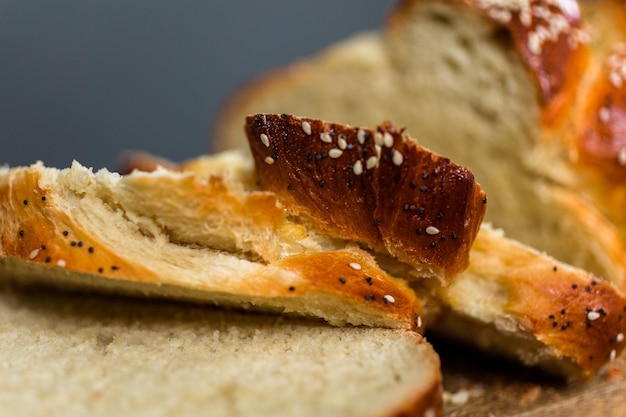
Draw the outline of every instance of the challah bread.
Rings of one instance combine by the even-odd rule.
[[[469,250],[484,216],[487,198],[470,171],[426,150],[388,122],[372,130],[291,115],[259,114],[247,118],[245,128],[261,189],[273,191],[292,215],[309,219],[315,230],[350,241],[361,242],[376,252],[386,251],[394,257],[415,267],[420,277],[432,276],[440,278],[446,285],[457,274],[467,268]]]
[[[504,236],[502,232],[484,224],[472,248],[470,266],[446,288],[433,281],[414,281],[412,285],[425,305],[427,330],[457,342],[461,341],[479,347],[485,351],[515,359],[527,365],[540,367],[552,374],[562,375],[571,380],[587,380],[607,363],[615,359],[625,347],[626,321],[626,297],[612,285],[584,271],[562,263]]]
[[[586,380],[624,350],[626,329],[626,298],[619,290],[585,271],[571,267],[506,237],[485,223],[480,229],[470,252],[469,268],[455,276],[450,285],[444,285],[436,278],[424,280],[414,266],[383,253],[375,254],[378,264],[390,275],[409,280],[424,309],[421,318],[425,323],[427,334],[442,334],[452,340],[467,342],[489,351],[509,357],[531,366],[536,366],[571,380]],[[231,151],[211,157],[199,157],[175,167],[178,170],[193,172],[202,177],[216,175],[228,169],[229,177],[256,189],[258,182],[250,164],[251,157]],[[156,169],[160,163],[159,158],[151,161],[147,155],[139,155],[143,168]],[[307,230],[310,235],[320,239],[314,224],[309,223]],[[303,187],[295,178],[291,188]],[[278,158],[290,158],[289,154],[282,152]],[[249,140],[258,140],[255,133]],[[265,152],[263,144],[261,155]]]
[[[0,285],[0,408],[4,414],[16,417],[57,416],[236,416],[406,416],[443,417],[439,357],[422,337],[410,330],[358,327],[332,327],[320,322],[290,319],[283,316],[236,312],[168,302],[66,294],[47,291],[18,291]]]
[[[625,288],[626,260],[624,242],[616,225],[606,219],[624,216],[619,191],[609,191],[615,180],[595,189],[595,181],[588,179],[587,197],[570,160],[570,139],[573,129],[572,114],[580,96],[580,85],[586,85],[588,64],[594,44],[587,44],[578,4],[573,0],[513,2],[426,0],[406,0],[392,12],[385,31],[358,34],[333,46],[317,55],[260,77],[232,95],[215,121],[216,129],[213,138],[218,149],[244,146],[240,121],[247,115],[262,112],[293,113],[359,125],[369,125],[388,119],[403,127],[423,145],[469,168],[489,197],[489,206],[485,218],[511,237],[567,263],[590,271]],[[599,195],[608,200],[601,205]]]
[[[0,277],[23,282],[38,282],[75,288],[95,288],[117,293],[140,294],[206,301],[227,306],[242,306],[322,318],[335,325],[351,324],[422,330],[421,306],[406,282],[390,276],[379,268],[373,256],[353,245],[327,238],[314,239],[304,227],[289,221],[274,194],[262,191],[246,192],[241,183],[216,175],[209,178],[161,169],[151,173],[138,172],[124,176],[102,170],[95,173],[77,163],[66,169],[47,168],[38,162],[31,167],[0,168]]]

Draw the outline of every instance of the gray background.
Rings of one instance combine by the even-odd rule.
[[[294,1],[268,0],[253,2],[222,1],[109,0],[0,0],[0,164],[20,165],[42,160],[49,166],[66,167],[75,159],[90,167],[114,169],[120,152],[130,149],[142,149],[177,161],[210,151],[208,139],[212,120],[220,104],[233,89],[253,76],[310,54],[357,31],[381,27],[395,1]]]

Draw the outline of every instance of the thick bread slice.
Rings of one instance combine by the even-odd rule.
[[[293,320],[285,317],[243,313],[153,301],[70,295],[61,293],[13,291],[0,287],[0,408],[4,415],[17,417],[92,416],[295,416],[406,416],[443,417],[439,357],[425,340],[413,331],[376,328],[334,327],[313,321]]]
[[[377,252],[384,251],[416,268],[416,275],[439,277],[446,285],[457,274],[467,268],[470,248],[484,216],[487,198],[470,171],[425,149],[388,122],[375,129],[360,128],[291,115],[260,114],[247,117],[245,127],[261,188],[273,191],[292,214],[308,218],[314,229],[350,241],[362,242]]]
[[[540,367],[551,373],[563,375],[572,380],[586,380],[622,352],[626,344],[626,297],[612,285],[584,271],[569,266],[505,237],[502,232],[483,225],[472,248],[470,267],[447,287],[443,287],[437,282],[414,281],[413,285],[418,295],[426,305],[426,320],[429,331],[443,335],[447,338],[472,344],[485,350],[516,359],[527,365]],[[427,294],[435,298],[428,301]]]
[[[380,269],[371,255],[355,246],[322,238],[313,240],[304,227],[287,221],[285,211],[271,192],[244,192],[243,185],[219,175],[204,178],[188,173],[177,173],[161,169],[151,173],[137,172],[124,177],[104,170],[95,173],[75,162],[70,169],[58,170],[38,163],[31,166],[0,170],[0,277],[12,280],[78,288],[90,287],[115,292],[161,296],[206,301],[222,305],[253,308],[319,317],[337,325],[367,325],[420,330],[418,325],[421,306],[405,282],[391,277]]]
[[[403,127],[424,146],[470,169],[489,197],[489,206],[485,218],[509,236],[565,262],[590,271],[625,288],[626,264],[625,247],[619,231],[606,217],[610,210],[623,213],[624,191],[613,192],[613,180],[597,191],[608,200],[603,206],[617,208],[600,212],[598,200],[590,202],[581,195],[582,184],[566,162],[570,148],[564,149],[559,139],[570,126],[569,110],[578,90],[573,84],[584,69],[589,52],[584,44],[576,1],[491,2],[487,1],[408,0],[401,3],[389,19],[389,25],[379,33],[358,34],[333,46],[317,55],[266,75],[235,93],[216,120],[215,141],[219,149],[246,146],[241,131],[241,118],[253,113],[292,113],[357,125],[372,125],[380,120],[392,119],[396,125]],[[551,35],[552,25],[560,26],[555,36]],[[566,174],[557,174],[561,167]],[[524,26],[529,18],[532,25]]]
[[[626,322],[626,297],[613,286],[583,270],[564,264],[544,254],[505,237],[501,231],[492,229],[488,224],[483,224],[470,251],[470,263],[468,269],[457,275],[449,286],[443,286],[438,279],[415,280],[415,268],[390,256],[376,255],[380,266],[393,276],[403,277],[412,282],[412,286],[424,307],[424,316],[427,332],[442,334],[452,340],[473,344],[485,350],[509,357],[531,366],[537,366],[571,380],[585,380],[622,352],[625,346]],[[253,170],[249,166],[250,157],[245,157],[243,153],[228,152],[211,157],[198,157],[175,168],[192,171],[202,176],[214,175],[228,171],[230,177],[257,188]],[[143,154],[141,165],[151,169],[161,162],[157,159],[151,161]],[[308,234],[319,237],[310,227]]]

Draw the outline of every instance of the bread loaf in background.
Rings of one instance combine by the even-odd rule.
[[[510,237],[626,288],[625,229],[624,144],[621,130],[622,82],[618,43],[624,40],[623,5],[615,0],[585,1],[583,10],[575,0],[504,2],[472,0],[408,0],[399,2],[380,31],[357,34],[313,56],[259,77],[231,96],[217,119],[213,140],[218,149],[246,146],[241,132],[243,116],[261,112],[292,113],[357,125],[373,125],[390,118],[426,147],[470,168],[490,199],[486,218]]]

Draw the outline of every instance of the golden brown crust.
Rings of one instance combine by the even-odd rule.
[[[566,372],[569,379],[588,379],[603,366],[619,355],[626,346],[626,297],[612,285],[582,270],[569,266],[504,237],[493,231],[483,227],[476,240],[472,252],[472,261],[468,270],[457,277],[450,287],[431,287],[446,307],[460,316],[476,321],[486,321],[496,325],[499,336],[490,338],[482,338],[483,348],[490,350],[498,343],[503,343],[510,338],[504,352],[516,352],[521,360],[529,365],[552,367],[551,372]],[[436,330],[444,312],[436,312],[435,316],[425,315],[430,328]],[[517,337],[519,346],[514,346],[514,342]],[[575,366],[565,366],[569,362]]]
[[[402,132],[387,122],[375,129],[360,128],[290,115],[259,114],[247,117],[246,131],[262,188],[273,191],[292,213],[305,216],[312,220],[316,229],[340,238],[364,243],[376,251],[385,249],[394,256],[441,277],[446,282],[467,267],[469,260],[469,251],[485,212],[486,198],[470,171],[419,146],[416,141],[403,137]]]
[[[40,186],[45,169],[39,165],[13,169],[3,175],[0,181],[0,250],[1,276],[20,281],[20,275],[30,275],[24,279],[43,282],[66,279],[75,286],[101,287],[97,281],[108,281],[103,287],[112,288],[119,287],[119,292],[159,293],[160,287],[175,288],[192,295],[184,297],[217,302],[235,300],[234,304],[255,304],[262,310],[286,310],[294,313],[322,317],[338,323],[367,324],[370,319],[379,325],[422,331],[421,305],[407,284],[390,276],[381,270],[371,256],[357,248],[350,248],[279,257],[267,263],[243,259],[244,254],[229,254],[222,249],[195,245],[200,253],[187,253],[189,257],[215,258],[220,266],[209,269],[213,264],[207,263],[207,267],[181,267],[176,259],[164,261],[160,258],[172,255],[159,239],[121,239],[122,245],[114,247],[98,233],[118,233],[93,229],[68,213],[78,211],[78,207],[68,209],[63,193],[74,192],[59,182],[47,183],[46,189]],[[226,182],[219,178],[203,181],[192,175],[168,175],[161,171],[152,175],[144,173],[121,178],[124,187],[129,187],[130,198],[162,195],[165,186],[166,194],[194,204],[186,211],[174,209],[184,224],[186,215],[191,222],[202,221],[202,212],[216,210],[221,213],[231,212],[231,218],[241,212],[258,224],[261,238],[269,232],[278,235],[283,231],[285,215],[270,192],[255,192],[245,202],[237,202]],[[142,256],[131,254],[127,245],[147,245]],[[163,221],[170,213],[170,203],[163,203]],[[355,312],[357,316],[350,318],[339,307]],[[88,176],[85,181],[97,182],[96,176]],[[193,242],[182,242],[181,247],[193,246]],[[144,205],[143,215],[152,215]],[[344,286],[339,279],[343,277],[346,281]],[[119,201],[120,207],[124,208],[125,202]],[[171,249],[179,245],[171,242]],[[137,226],[129,224],[129,230]]]
[[[579,7],[576,0],[533,0],[504,2],[495,0],[442,0],[455,2],[478,12],[495,24],[506,30],[513,40],[519,56],[533,75],[543,108],[543,122],[549,127],[561,122],[571,107],[581,76],[588,67],[589,52],[585,43],[587,36],[583,29]],[[401,25],[411,9],[423,4],[426,0],[403,0],[390,15],[390,31],[395,30],[394,26]]]

